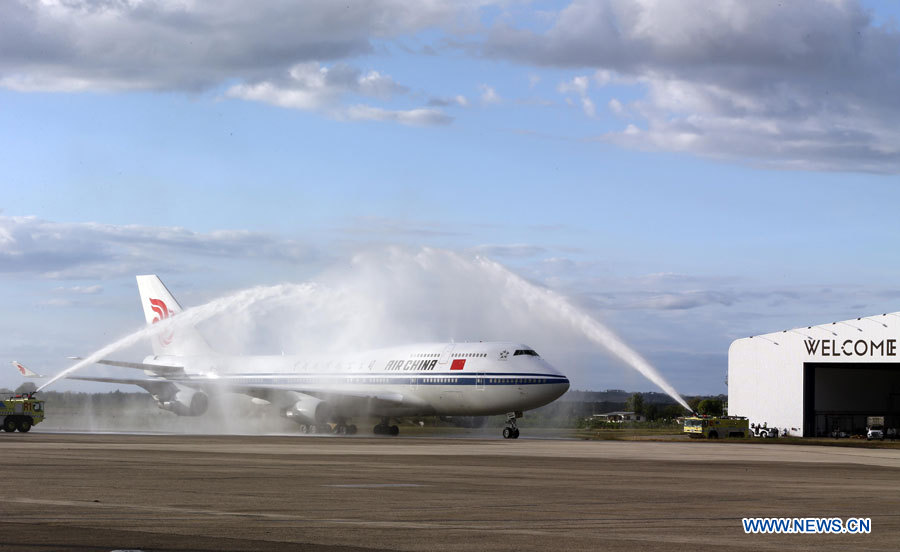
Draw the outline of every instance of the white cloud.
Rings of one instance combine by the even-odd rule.
[[[233,86],[226,92],[226,96],[240,99],[263,102],[281,107],[308,110],[318,109],[329,103],[330,98],[326,91],[292,88],[282,88],[270,82],[262,82],[251,85],[245,84]]]
[[[0,215],[0,232],[10,238],[0,242],[0,274],[32,274],[47,278],[66,279],[98,279],[166,269],[179,270],[193,263],[182,263],[183,258],[264,259],[288,262],[312,260],[319,256],[314,249],[303,244],[257,232],[228,230],[199,233],[178,227],[127,226],[90,223],[61,223],[30,217],[12,217]],[[78,294],[99,293],[103,288],[93,285],[68,287],[58,290]]]
[[[605,139],[631,147],[679,151],[782,168],[900,172],[900,108],[900,33],[894,25],[877,26],[857,0],[824,0],[815,2],[741,1],[575,0],[560,11],[548,31],[541,33],[500,25],[491,30],[485,53],[541,66],[594,68],[594,82],[601,86],[608,84],[632,85],[647,91],[645,96],[628,104],[626,110],[633,118],[622,132],[607,134]],[[567,93],[579,93],[582,88],[575,82],[565,84]]]
[[[344,3],[321,0],[301,2],[277,1],[249,8],[245,2],[226,0],[215,2],[184,2],[173,0],[142,2],[75,1],[71,2],[8,0],[2,3],[0,22],[0,87],[24,92],[45,91],[72,92],[90,91],[155,90],[204,91],[229,82],[228,96],[288,108],[310,110],[334,109],[334,118],[354,119],[338,105],[347,93],[386,101],[408,90],[377,70],[363,74],[339,62],[326,69],[321,64],[372,52],[374,42],[436,28],[454,32],[475,26],[481,1],[463,2],[433,0],[411,3],[400,0],[378,0]],[[369,120],[397,121],[406,124],[445,124],[451,118],[423,109],[404,110],[371,108]]]
[[[559,92],[564,94],[569,93],[576,93],[582,96],[586,94],[589,86],[589,81],[587,76],[576,76],[570,81],[560,83],[557,88]]]
[[[438,110],[422,108],[406,110],[390,110],[364,105],[356,105],[348,108],[342,112],[345,117],[352,120],[387,121],[414,126],[429,126],[449,124],[453,119]]]
[[[0,87],[23,91],[150,90],[205,91],[227,83],[232,97],[318,112],[340,119],[362,118],[413,124],[443,124],[451,118],[428,112],[428,108],[463,106],[476,99],[436,97],[425,106],[372,105],[351,95],[386,101],[401,95],[415,96],[383,73],[350,71],[351,81],[339,81],[341,61],[374,52],[375,46],[409,36],[421,41],[425,30],[444,31],[442,49],[423,43],[421,50],[441,51],[455,44],[462,50],[517,61],[531,67],[554,67],[586,73],[561,86],[587,116],[597,115],[589,87],[633,86],[641,98],[606,105],[624,118],[623,129],[601,138],[627,147],[678,151],[781,168],[900,172],[900,49],[900,31],[893,24],[878,24],[857,0],[781,1],[707,0],[573,0],[557,13],[541,12],[546,32],[514,27],[515,17],[498,17],[481,45],[482,7],[492,0],[408,2],[397,0],[340,3],[329,0],[275,1],[255,10],[236,0],[208,2],[45,1],[5,0],[0,19]],[[484,105],[502,101],[494,87],[482,84],[479,94]],[[541,78],[535,71],[528,76],[530,88]],[[328,76],[312,74],[326,67]]]
[[[714,305],[731,306],[740,299],[735,294],[703,290],[705,291],[691,291],[676,293],[649,294],[625,304],[622,308],[628,308],[658,310],[685,310]]]
[[[612,98],[608,103],[609,109],[615,114],[619,115],[624,113],[625,109],[622,103],[616,98]]]
[[[286,78],[252,84],[241,84],[233,86],[226,91],[226,96],[264,102],[283,107],[308,110],[314,110],[338,105],[345,95],[355,94],[389,100],[393,95],[406,93],[408,88],[397,83],[389,76],[373,71],[363,74],[359,70],[343,64],[327,67],[323,66],[316,62],[297,64],[291,68]]]
[[[611,83],[616,81],[617,79],[612,71],[604,70],[601,69],[596,71],[594,75],[594,80],[598,87],[603,87]]]
[[[458,95],[449,98],[439,97],[430,98],[427,105],[434,107],[447,107],[451,106],[468,107],[469,103],[468,99],[462,95]]]
[[[343,59],[372,51],[372,40],[387,39],[432,28],[462,29],[477,21],[479,2],[376,0],[344,3],[322,0],[269,2],[249,9],[245,2],[234,0],[203,2],[164,0],[149,2],[111,1],[48,1],[6,0],[3,4],[0,26],[0,84],[22,90],[205,90],[232,79],[247,82],[269,80],[297,63]]]
[[[481,98],[482,103],[487,104],[495,104],[500,102],[501,98],[494,88],[485,84],[483,84],[478,87],[482,91]]]
[[[585,97],[581,98],[582,108],[586,115],[590,117],[596,117],[596,110],[595,106],[593,102],[590,98],[585,96]]]
[[[376,71],[370,71],[370,72],[358,78],[356,84],[358,85],[360,93],[369,96],[384,99],[389,99],[395,94],[400,94],[404,93],[408,90],[406,87],[399,85],[392,80],[390,76],[382,75]]]
[[[588,95],[590,81],[588,76],[576,76],[571,81],[559,83],[557,89],[560,93],[565,94],[573,93],[578,95],[582,109],[587,116],[592,118],[596,116],[596,108],[594,103]],[[572,104],[568,97],[566,103]]]
[[[236,84],[225,92],[228,97],[261,102],[285,108],[322,112],[336,119],[351,120],[389,121],[409,125],[425,126],[447,124],[453,120],[438,109],[417,108],[405,110],[393,110],[361,104],[343,106],[346,97],[353,95],[389,100],[395,95],[405,94],[409,89],[397,83],[389,76],[373,71],[363,74],[359,70],[342,64],[328,67],[312,62],[296,65],[291,68],[287,77],[277,81],[266,81],[253,84]]]
[[[649,91],[646,100],[631,103],[628,109],[643,119],[645,130],[629,123],[624,131],[605,134],[606,140],[639,149],[684,151],[724,159],[740,158],[768,167],[808,170],[854,170],[876,172],[900,172],[900,130],[882,108],[872,109],[859,105],[838,105],[828,98],[815,98],[796,95],[788,89],[774,89],[765,97],[741,90],[727,89],[720,85],[649,77],[644,81]],[[832,103],[831,108],[822,110],[821,103]]]
[[[39,74],[17,74],[0,75],[0,88],[4,88],[19,92],[83,92],[99,88],[104,89],[127,88],[144,88],[147,83],[137,80],[133,81],[130,85],[112,81],[102,81],[98,79],[88,79],[73,77],[62,77]]]

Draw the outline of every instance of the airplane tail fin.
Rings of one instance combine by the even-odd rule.
[[[176,315],[184,310],[158,277],[154,275],[140,275],[136,277],[142,305],[148,326]],[[180,327],[158,334],[151,339],[154,354],[161,355],[188,356],[211,353],[210,347],[193,326]]]
[[[29,378],[43,378],[44,376],[37,373],[31,370],[20,363],[16,361],[11,361],[12,365],[15,366],[22,376]]]

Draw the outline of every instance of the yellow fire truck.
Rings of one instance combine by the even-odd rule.
[[[44,420],[44,401],[33,398],[33,394],[23,394],[11,397],[0,402],[0,420],[2,420],[2,429],[7,432],[13,432],[17,430],[24,433],[29,431],[32,426]]]
[[[697,415],[684,418],[684,432],[693,438],[703,438],[714,439],[731,437],[736,438],[743,438],[748,436],[749,432],[749,422],[745,417],[729,416],[716,417],[712,416]]]

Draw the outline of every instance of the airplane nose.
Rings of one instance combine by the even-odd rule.
[[[565,383],[565,389],[568,390],[570,383],[567,377],[562,374],[561,371],[549,363],[545,363],[547,369],[551,373],[559,377],[558,381],[560,384]]]
[[[570,382],[568,378],[561,373],[562,372],[549,363],[542,359],[537,360],[542,363],[542,369],[548,374],[556,376],[551,379],[552,385],[546,387],[546,397],[549,403],[560,397],[568,391],[570,387]]]
[[[553,384],[547,386],[543,393],[544,398],[547,403],[554,401],[565,394],[568,390],[570,386],[569,380],[564,377],[562,378],[554,379]]]

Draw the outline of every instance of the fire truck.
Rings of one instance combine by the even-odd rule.
[[[13,432],[17,430],[24,433],[29,431],[32,426],[44,420],[44,401],[35,399],[33,393],[16,395],[2,401],[0,408],[0,420],[2,420],[2,429],[7,432]]]
[[[735,416],[716,416],[696,415],[684,418],[684,427],[683,431],[693,438],[706,438],[710,439],[727,438],[742,438],[747,437],[749,430],[749,423],[747,418]]]

